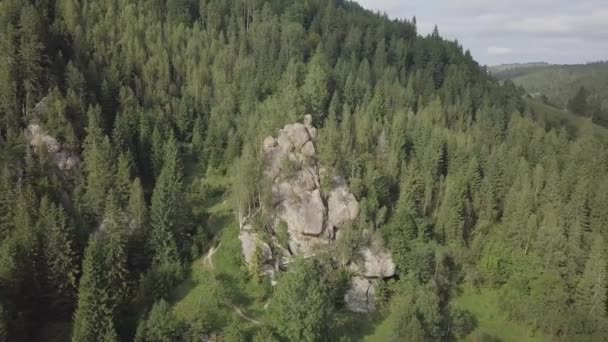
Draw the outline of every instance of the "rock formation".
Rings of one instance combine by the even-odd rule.
[[[290,257],[297,256],[309,257],[328,250],[329,246],[340,236],[340,229],[346,229],[359,215],[359,203],[348,187],[347,181],[342,177],[334,175],[331,189],[324,193],[321,188],[321,175],[326,171],[319,165],[316,155],[315,140],[318,130],[312,126],[312,117],[306,116],[303,123],[289,124],[279,131],[277,138],[269,136],[263,141],[264,174],[271,182],[271,209],[267,214],[270,218],[270,230],[275,237],[268,243],[262,242],[249,224],[243,224],[239,237],[242,243],[244,257],[247,263],[251,262],[255,248],[261,248],[266,262],[271,263],[273,256],[272,250],[278,251],[283,257],[275,259],[275,264],[288,265]],[[348,309],[357,312],[370,312],[376,308],[373,299],[376,283],[395,274],[395,267],[389,252],[377,243],[359,250],[360,259],[359,264],[351,264],[354,275],[352,286],[344,296]],[[288,243],[288,251],[279,244],[276,238],[280,225],[287,225]],[[271,268],[266,266],[269,274]],[[276,272],[280,267],[274,267]]]
[[[29,143],[36,151],[40,151],[44,150],[49,155],[50,159],[59,170],[65,176],[67,172],[76,169],[81,163],[80,157],[75,153],[64,149],[61,143],[54,137],[48,134],[38,122],[39,118],[42,118],[46,116],[49,110],[48,105],[48,98],[43,98],[34,108],[31,114],[35,119],[31,121],[28,125],[26,133]]]
[[[261,248],[262,256],[265,262],[272,260],[272,251],[269,245],[261,240],[253,230],[250,224],[242,227],[239,234],[239,239],[242,245],[243,255],[247,263],[251,263],[253,259],[256,248]]]
[[[57,140],[57,139],[51,136],[44,131],[40,124],[34,123],[30,123],[27,128],[27,138],[28,136],[30,146],[34,147],[38,151],[45,150],[50,157],[52,162],[56,165],[59,170],[64,172],[73,170],[80,165],[80,159],[78,155],[72,152],[63,149],[61,144]]]
[[[351,281],[351,286],[345,295],[344,300],[345,298],[346,307],[351,311],[361,313],[366,313],[375,311],[376,306],[375,301],[376,284],[377,280],[372,280],[362,277],[354,277]]]

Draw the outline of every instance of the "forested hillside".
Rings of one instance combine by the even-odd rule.
[[[456,42],[443,39],[437,30],[427,37],[418,36],[415,19],[393,21],[342,0],[0,0],[0,329],[0,341],[200,341],[213,336],[229,341],[348,341],[374,335],[390,341],[451,340],[468,336],[479,341],[501,339],[475,330],[484,321],[454,304],[462,288],[496,293],[498,310],[534,335],[561,340],[604,340],[608,334],[607,308],[608,164],[607,141],[589,122],[576,132],[548,125],[528,106],[512,82],[497,82]],[[349,240],[333,252],[353,251],[363,233],[382,238],[393,254],[398,276],[387,280],[377,295],[378,312],[372,315],[344,314],[344,274],[350,271],[333,256],[301,260],[279,277],[275,288],[244,265],[232,225],[240,209],[260,206],[269,191],[261,173],[263,138],[309,114],[318,130],[318,161],[327,167],[327,175],[343,175],[360,205],[360,214],[348,231]],[[270,303],[262,321],[250,318],[231,306],[242,288]],[[211,300],[183,304],[192,283]],[[218,238],[225,242],[215,264],[204,256]],[[363,321],[373,330],[353,334]],[[207,266],[226,273],[202,272]]]
[[[538,64],[526,64],[491,68],[493,75],[500,79],[510,79],[517,85],[522,87],[529,93],[542,99],[545,103],[561,109],[566,109],[576,115],[592,119],[597,124],[608,127],[608,62],[597,62],[583,65],[560,65]]]

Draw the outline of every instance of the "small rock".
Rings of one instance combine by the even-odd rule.
[[[308,114],[304,116],[304,125],[308,128],[312,127],[312,124],[313,120],[312,115]]]

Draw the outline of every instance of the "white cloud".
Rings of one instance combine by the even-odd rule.
[[[474,57],[483,64],[491,64],[534,61],[546,61],[552,63],[583,63],[589,61],[608,59],[608,0],[448,0],[355,0],[365,7],[386,12],[391,18],[411,18],[416,15],[419,33],[423,35],[429,34],[437,23],[441,35],[449,39],[457,39],[465,49],[470,49]]]
[[[491,46],[493,47],[488,47],[487,52],[489,55],[496,56],[502,56],[509,55],[513,53],[513,49],[505,47],[499,47]]]

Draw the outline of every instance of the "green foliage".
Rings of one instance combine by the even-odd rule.
[[[76,253],[75,238],[73,228],[67,221],[67,215],[64,210],[54,204],[49,202],[47,198],[43,198],[40,207],[40,214],[38,224],[41,231],[46,232],[43,240],[45,265],[47,270],[47,283],[52,310],[64,317],[69,316],[73,309],[76,298],[78,267],[78,257]]]
[[[85,253],[82,270],[83,274],[80,283],[78,293],[78,303],[74,318],[73,341],[87,341],[118,340],[118,331],[121,327],[120,313],[124,308],[128,297],[126,241],[124,216],[117,206],[116,199],[112,193],[108,196],[102,228],[90,238]]]
[[[608,103],[605,98],[608,93],[608,84],[605,77],[608,73],[608,64],[604,61],[582,65],[542,65],[527,67],[518,67],[496,74],[500,78],[511,78],[515,84],[523,86],[527,92],[535,96],[542,94],[547,99],[546,104],[562,109],[566,109],[575,114],[584,117],[589,118],[594,122],[605,127],[608,125]]]
[[[320,339],[326,332],[328,328],[328,319],[331,312],[330,300],[327,286],[320,278],[312,263],[304,261],[298,261],[282,276],[273,296],[270,308],[271,312],[272,324],[279,335],[291,341],[315,341]]]
[[[558,108],[568,108],[601,125],[606,116],[605,63],[568,67],[536,66],[516,82],[494,80],[457,42],[441,39],[438,28],[428,37],[418,36],[415,20],[390,21],[351,2],[322,0],[250,1],[235,0],[109,1],[35,1],[0,0],[0,271],[0,332],[6,340],[36,340],[34,333],[73,321],[74,341],[132,340],[142,317],[141,339],[200,339],[203,334],[240,338],[311,340],[335,337],[328,331],[356,325],[357,319],[341,313],[348,269],[369,236],[384,236],[400,275],[377,289],[394,340],[427,340],[461,338],[473,327],[471,317],[449,306],[462,279],[500,294],[501,324],[517,322],[551,338],[565,340],[599,340],[606,331],[604,270],[608,199],[606,130]],[[238,227],[246,217],[274,206],[271,182],[263,173],[262,140],[285,125],[311,113],[317,128],[318,165],[326,169],[320,183],[326,201],[335,176],[343,176],[361,206],[353,227],[342,227],[331,254],[319,267],[303,263],[281,277],[268,311],[262,309],[269,296],[268,282],[257,283],[243,272]],[[59,143],[61,152],[32,147],[27,128],[34,122]],[[233,315],[233,302],[274,328],[255,331]],[[212,263],[190,262],[218,240],[223,242]],[[466,307],[479,318],[474,336],[482,336],[492,317]],[[80,151],[82,164],[68,170],[65,158]],[[522,98],[524,82],[529,93],[543,92],[545,102]],[[282,165],[286,174],[295,174],[303,165],[296,163]],[[274,234],[287,246],[287,229],[284,225]],[[173,311],[162,299],[176,302],[176,320],[168,319]],[[264,231],[268,214],[255,215]]]
[[[184,326],[174,315],[169,304],[163,300],[159,300],[152,308],[146,319],[141,321],[137,329],[135,341],[140,342],[165,342],[180,341],[184,340]]]

